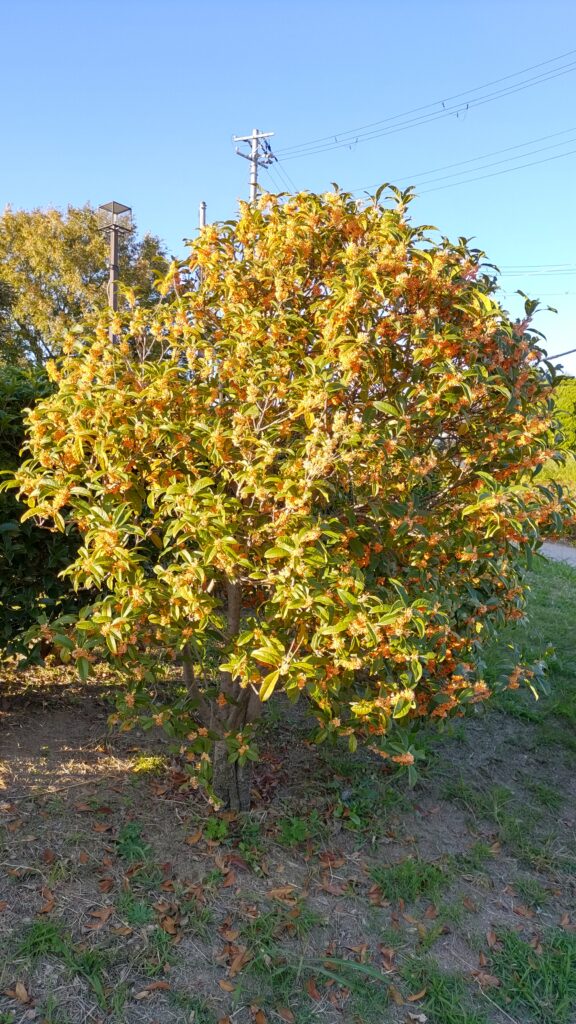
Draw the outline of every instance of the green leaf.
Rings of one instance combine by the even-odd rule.
[[[79,675],[82,681],[86,681],[90,674],[91,668],[90,663],[85,657],[80,657],[76,663]]]
[[[262,681],[259,693],[259,699],[263,702],[267,701],[273,693],[280,674],[278,670],[275,670],[264,677]]]

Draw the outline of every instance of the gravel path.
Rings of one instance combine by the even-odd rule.
[[[576,568],[576,547],[561,543],[556,543],[546,542],[542,544],[541,553],[546,557],[552,560],[566,563]]]

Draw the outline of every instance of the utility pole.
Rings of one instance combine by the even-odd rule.
[[[233,136],[233,142],[250,143],[250,151],[248,155],[236,147],[236,153],[250,162],[250,202],[254,203],[257,198],[258,186],[258,166],[267,166],[276,161],[267,139],[273,136],[274,132],[262,133],[255,127],[250,136],[241,137]]]
[[[207,205],[205,201],[201,201],[199,205],[199,218],[198,222],[199,230],[202,230],[206,225],[206,211]]]

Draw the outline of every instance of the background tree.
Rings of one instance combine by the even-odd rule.
[[[72,325],[96,310],[104,309],[107,301],[106,289],[108,248],[107,235],[98,230],[98,219],[95,211],[88,205],[78,208],[70,206],[64,213],[56,209],[26,211],[6,209],[0,219],[0,360],[30,359],[39,364],[60,352],[63,335]],[[155,236],[145,235],[141,240],[133,233],[121,237],[120,278],[123,285],[134,290],[140,302],[148,304],[158,298],[153,281],[166,270],[167,264],[162,244]]]
[[[482,271],[482,253],[411,225],[405,209],[411,194],[393,191],[393,209],[377,195],[363,209],[347,194],[264,196],[234,222],[207,227],[192,245],[190,259],[165,282],[173,301],[119,314],[112,323],[118,344],[109,343],[107,320],[67,342],[62,363],[49,369],[57,389],[28,416],[30,457],[16,477],[32,518],[80,530],[83,543],[69,573],[76,587],[100,590],[74,623],[64,620],[55,639],[86,677],[94,660],[106,655],[132,682],[119,701],[126,722],[139,715],[181,737],[191,769],[224,805],[248,806],[246,767],[255,756],[254,729],[263,703],[279,692],[309,700],[317,721],[316,740],[345,737],[353,750],[361,738],[388,762],[413,768],[418,752],[406,723],[442,719],[489,697],[482,661],[482,645],[496,627],[523,614],[523,565],[544,524],[560,521],[566,502],[558,485],[540,486],[533,473],[550,457],[551,376],[537,365],[542,354],[529,327],[532,304],[523,323],[514,325],[493,297],[495,281]],[[158,660],[184,657],[188,692],[164,704],[154,679]],[[136,361],[132,352],[143,335],[153,337],[163,349],[160,359]],[[534,671],[519,667],[502,685],[534,684]]]

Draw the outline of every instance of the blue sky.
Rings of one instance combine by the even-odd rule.
[[[559,309],[558,315],[543,312],[535,325],[547,335],[550,354],[576,347],[576,151],[576,53],[559,58],[576,47],[576,5],[570,0],[483,0],[482,5],[440,0],[372,0],[214,1],[153,0],[3,0],[0,6],[3,159],[0,165],[0,203],[19,208],[117,200],[131,205],[140,229],[160,234],[173,254],[184,255],[183,239],[195,233],[199,200],[207,201],[209,220],[233,216],[238,196],[246,197],[248,164],[234,155],[232,134],[248,134],[254,126],[275,133],[272,145],[285,158],[261,179],[273,191],[286,174],[298,188],[325,190],[333,180],[351,190],[385,180],[418,183],[421,194],[412,210],[415,220],[436,225],[444,234],[471,236],[504,271],[505,302],[517,312],[517,287]],[[397,132],[354,143],[358,128],[430,103],[426,115],[443,114],[442,100],[455,111]],[[291,158],[290,148],[324,136],[339,139],[349,130],[350,145]],[[495,100],[464,109],[466,101],[564,69],[563,73]],[[549,60],[540,68],[453,102],[446,98]],[[562,362],[576,373],[576,354]],[[424,174],[465,160],[469,164]],[[518,170],[519,163],[547,160]],[[460,178],[443,176],[469,168]],[[495,176],[454,183],[484,174]]]

